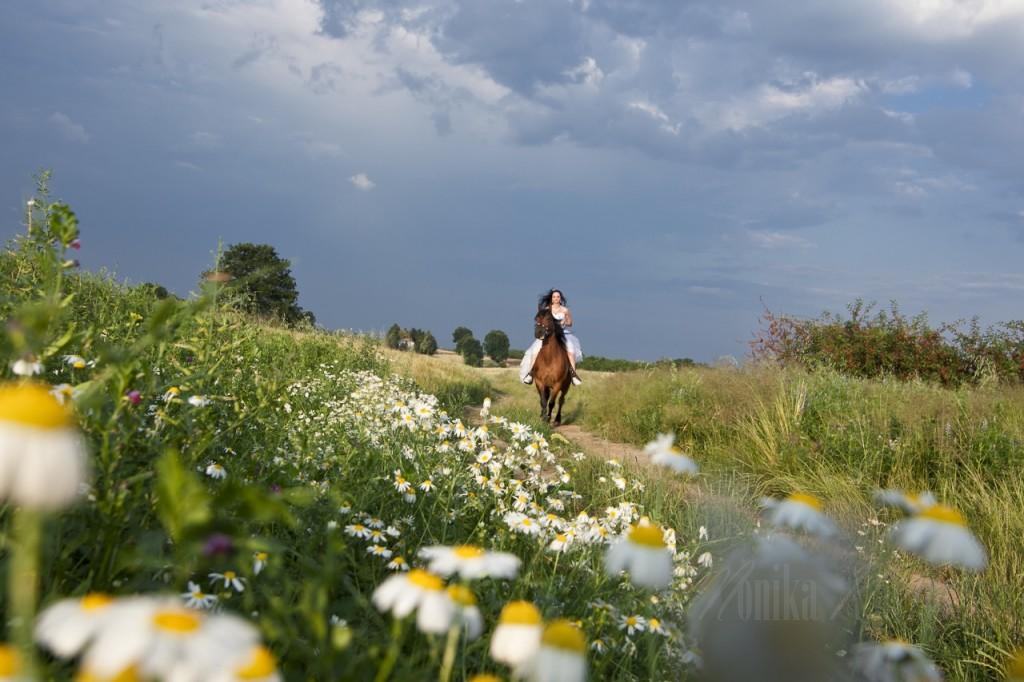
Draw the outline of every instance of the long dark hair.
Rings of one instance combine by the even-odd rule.
[[[555,292],[559,293],[561,297],[561,305],[565,306],[567,304],[567,300],[564,294],[558,289],[552,288],[546,293],[540,296],[538,304],[538,311],[544,310],[546,308],[550,308],[552,304],[552,299]]]

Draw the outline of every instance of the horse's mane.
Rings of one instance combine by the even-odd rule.
[[[539,321],[542,318],[550,318],[556,333],[554,335],[558,344],[564,348],[566,348],[566,340],[563,328],[554,317],[550,307],[543,307],[538,313],[535,319]]]

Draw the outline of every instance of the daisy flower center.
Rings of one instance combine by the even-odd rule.
[[[11,422],[19,425],[47,429],[55,429],[67,427],[72,424],[72,414],[45,388],[40,384],[28,383],[19,385],[10,384],[0,387],[0,421]]]
[[[448,587],[448,595],[455,603],[462,607],[471,607],[476,605],[477,601],[475,596],[470,589],[462,585],[453,585]]]
[[[658,526],[653,524],[644,526],[633,526],[630,531],[628,538],[631,543],[648,547],[658,548],[662,548],[666,546],[663,538],[663,530]]]
[[[414,585],[422,589],[432,591],[440,591],[443,587],[442,581],[439,577],[421,569],[413,569],[407,576],[409,581]]]
[[[229,581],[236,579],[237,575],[234,571],[225,571],[224,576],[225,579]]]
[[[274,657],[265,647],[259,646],[254,649],[248,662],[244,666],[237,669],[236,672],[237,677],[241,679],[262,679],[268,677],[273,674],[276,668],[276,663]]]
[[[130,666],[113,677],[109,678],[98,675],[89,670],[83,670],[74,678],[75,682],[140,682],[142,678],[139,675],[136,666]]]
[[[544,631],[542,637],[542,644],[551,647],[580,653],[584,653],[586,649],[586,643],[585,638],[581,630],[566,619],[559,619],[552,622]]]
[[[192,613],[174,610],[175,611],[159,611],[153,618],[153,624],[159,629],[178,634],[184,634],[193,632],[199,628],[201,624],[200,617]]]
[[[529,602],[525,601],[514,601],[507,604],[503,609],[499,618],[499,623],[513,625],[540,625],[542,621],[541,615],[536,606]]]
[[[114,601],[112,596],[100,593],[91,593],[86,595],[81,599],[80,604],[81,608],[86,611],[94,611],[102,609],[108,606]]]
[[[937,504],[929,507],[920,512],[919,516],[941,522],[961,526],[967,526],[966,522],[962,515],[956,510],[946,505]]]
[[[795,493],[789,496],[788,500],[794,502],[800,503],[819,511],[823,508],[822,502],[815,496],[803,493]]]
[[[478,558],[484,555],[484,550],[478,547],[471,545],[462,545],[454,547],[454,552],[455,556],[461,559],[473,559]]]
[[[0,645],[0,676],[5,677],[12,677],[20,671],[20,660],[18,652],[13,646],[7,645]]]

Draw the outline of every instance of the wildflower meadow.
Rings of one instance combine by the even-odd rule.
[[[32,208],[32,227],[1,254],[4,380],[0,388],[0,503],[5,642],[0,648],[0,680],[478,680],[860,680],[1023,679],[1024,663],[1012,653],[1020,642],[1019,541],[993,541],[991,508],[978,528],[974,509],[958,507],[956,476],[984,475],[970,464],[948,464],[946,483],[926,491],[910,476],[899,487],[851,463],[859,483],[843,489],[849,504],[835,515],[828,482],[798,475],[793,459],[780,460],[793,440],[752,420],[734,433],[748,437],[733,461],[734,487],[717,485],[728,469],[711,433],[727,423],[722,412],[680,424],[652,407],[645,427],[629,426],[625,408],[605,420],[646,451],[643,461],[604,460],[581,451],[518,404],[492,404],[486,379],[418,381],[398,370],[373,337],[268,328],[235,311],[215,280],[187,300],[157,298],[151,289],[76,270],[75,252],[89,246],[70,207],[42,197]],[[908,566],[927,584],[954,586],[959,604],[896,589]],[[628,379],[636,392],[689,376],[670,366]],[[614,408],[595,385],[585,396],[595,415]],[[836,428],[819,409],[815,429]],[[844,435],[819,440],[836,449]],[[1019,508],[1005,522],[1017,528]]]

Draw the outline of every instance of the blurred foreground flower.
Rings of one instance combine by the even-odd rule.
[[[463,579],[470,580],[486,577],[505,578],[512,579],[517,575],[521,560],[514,555],[500,552],[489,552],[473,545],[459,545],[454,547],[442,546],[429,546],[421,549],[419,555],[428,561],[428,567],[430,571],[446,577],[457,573]]]
[[[852,667],[868,682],[941,682],[943,678],[941,670],[917,647],[897,639],[880,643],[861,643],[856,646],[851,663]]]
[[[0,682],[28,682],[26,679],[20,676],[21,671],[21,663],[20,656],[16,648],[7,644],[0,644]]]
[[[829,537],[837,534],[837,529],[834,523],[822,512],[823,504],[817,497],[802,493],[795,493],[780,501],[769,497],[762,500],[762,505],[768,512],[768,519],[771,524],[777,527],[804,531],[808,533],[822,537]]]
[[[663,530],[659,525],[633,525],[627,533],[608,549],[606,556],[606,568],[609,575],[614,578],[623,570],[628,571],[631,582],[636,585],[656,590],[664,589],[672,583],[673,567],[672,555],[665,542]]]
[[[415,610],[417,614],[417,626],[422,632],[434,634],[444,633],[449,628],[454,612],[454,605],[446,592],[441,578],[422,569],[414,569],[406,573],[394,574],[383,581],[373,593],[372,600],[377,609],[383,612],[390,611],[395,618],[403,619]]]
[[[907,493],[893,489],[882,489],[875,492],[874,499],[878,504],[883,506],[897,508],[908,514],[916,514],[931,506],[937,504],[937,500],[930,491],[922,491],[917,494]]]
[[[254,679],[277,680],[272,658],[267,651],[263,655],[254,654],[259,648],[259,635],[254,627],[239,617],[227,614],[206,615],[183,606],[173,597],[128,597],[114,600],[96,595],[78,600],[63,600],[44,610],[37,623],[36,634],[38,641],[62,658],[83,654],[83,679],[126,680],[152,678],[181,681]],[[247,677],[250,664],[257,675]]]
[[[14,374],[23,377],[28,377],[42,373],[43,369],[43,365],[32,357],[25,357],[14,362],[11,367]]]
[[[838,658],[832,652],[845,646],[847,636],[842,607],[848,591],[847,582],[824,557],[812,555],[789,537],[774,535],[738,549],[718,564],[709,587],[691,603],[688,613],[690,635],[696,642],[703,669],[701,679],[707,682],[749,682],[753,680],[784,680],[788,682],[819,682],[842,679]]]
[[[653,463],[670,469],[676,472],[692,475],[696,475],[699,470],[697,463],[691,458],[685,454],[677,447],[673,445],[674,439],[674,434],[659,434],[657,438],[645,446],[644,451],[650,458]]]
[[[1024,649],[1017,650],[1007,665],[1005,678],[1006,682],[1024,682]]]
[[[511,601],[504,606],[499,617],[499,621],[492,638],[490,648],[491,657],[495,660],[515,668],[524,664],[533,658],[540,645],[542,630],[542,616],[535,605],[527,601]]]
[[[971,571],[982,571],[987,565],[986,551],[968,527],[962,515],[950,506],[935,504],[924,509],[914,516],[899,522],[892,530],[892,540],[902,548],[920,556],[930,563],[940,566],[947,565],[958,566]]]
[[[587,646],[584,634],[576,625],[565,619],[554,620],[544,629],[539,650],[531,666],[530,679],[534,682],[583,682],[587,676],[586,654]]]
[[[74,424],[72,414],[42,385],[30,383],[0,385],[0,498],[24,507],[50,511],[67,507],[80,495],[83,485],[88,482],[88,464],[85,443]]]
[[[446,591],[455,608],[455,620],[463,626],[468,640],[476,639],[483,632],[483,617],[477,605],[477,598],[470,589],[462,585],[450,585]]]

